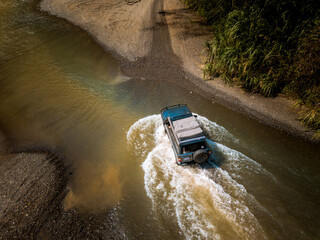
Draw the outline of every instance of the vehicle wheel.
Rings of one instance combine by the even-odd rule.
[[[198,150],[194,153],[193,158],[196,163],[201,164],[207,161],[209,157],[209,156],[206,150],[201,149],[199,150]]]

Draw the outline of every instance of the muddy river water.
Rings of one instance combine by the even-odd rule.
[[[74,207],[85,213],[99,213],[111,208],[116,212],[129,239],[320,239],[320,187],[320,151],[319,146],[301,141],[230,110],[174,83],[161,79],[130,78],[122,73],[116,60],[96,43],[87,33],[65,21],[41,12],[35,2],[30,0],[0,0],[0,127],[14,148],[20,150],[36,149],[50,151],[67,157],[66,163],[74,173],[70,183],[70,191],[63,203],[66,210]],[[170,143],[164,132],[159,114],[162,107],[183,102],[199,115],[199,122],[212,141],[216,162],[202,167],[180,167],[176,165]]]

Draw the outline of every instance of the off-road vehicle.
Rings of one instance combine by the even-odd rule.
[[[180,104],[166,107],[161,110],[161,115],[165,130],[171,142],[174,152],[176,159],[177,164],[181,164],[190,163],[194,162],[200,164],[205,163],[209,158],[211,154],[211,151],[207,142],[207,139],[204,134],[196,118],[197,116],[192,114],[186,104]]]

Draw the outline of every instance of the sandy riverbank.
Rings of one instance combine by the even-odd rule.
[[[229,87],[223,84],[221,80],[203,81],[201,67],[205,60],[205,53],[200,53],[204,48],[205,41],[210,37],[210,28],[204,25],[200,18],[185,8],[180,0],[164,0],[160,1],[150,0],[143,0],[132,5],[128,5],[125,0],[92,0],[88,1],[66,0],[43,0],[40,5],[42,10],[65,19],[82,28],[92,35],[96,40],[100,44],[118,59],[123,70],[129,76],[148,78],[161,78],[170,81],[175,81],[192,91],[196,87],[198,91],[213,101],[221,103],[234,110],[252,117],[265,124],[311,141],[314,132],[308,131],[297,121],[298,115],[292,108],[294,102],[283,97],[267,98],[254,94],[247,93],[237,87]]]

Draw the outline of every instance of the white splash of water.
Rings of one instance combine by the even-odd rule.
[[[158,129],[161,125],[162,127],[162,123],[160,115],[152,115],[139,120],[133,125],[132,125],[127,134],[128,147],[129,151],[135,154],[135,155],[144,159],[150,151],[154,148],[156,143],[155,140],[156,129]]]
[[[154,211],[158,214],[164,215],[169,219],[175,218],[181,230],[187,239],[226,239],[266,239],[265,234],[257,219],[246,204],[248,199],[252,202],[256,202],[253,196],[247,193],[246,189],[242,185],[237,183],[227,171],[219,168],[204,169],[178,166],[175,162],[175,157],[168,138],[165,133],[162,123],[160,115],[154,115],[142,119],[136,122],[129,130],[127,136],[129,150],[133,151],[137,156],[141,156],[144,161],[142,165],[144,172],[145,187],[148,197],[152,200]],[[260,165],[237,151],[228,148],[218,143],[215,147],[219,152],[223,152],[226,160],[223,164],[232,166],[239,159],[243,165],[250,163],[253,169],[263,169]],[[198,119],[204,130],[210,134],[214,135],[216,139],[222,139],[227,138],[234,140],[231,134],[224,128],[214,123],[203,117],[199,116]]]
[[[270,181],[276,182],[276,178],[269,172],[258,163],[239,152],[235,150],[229,148],[221,144],[217,143],[216,142],[217,150],[217,151],[213,153],[220,156],[219,157],[223,159],[223,161],[224,167],[223,165],[224,170],[228,171],[232,177],[233,178],[239,180],[242,178],[239,174],[240,172],[242,176],[247,176],[255,174],[266,177],[268,181],[272,180]]]
[[[223,140],[229,142],[234,142],[238,143],[239,141],[238,139],[234,138],[234,136],[230,133],[222,126],[218,125],[217,123],[213,122],[202,116],[198,115],[198,120],[202,129],[204,129],[207,134],[208,134],[210,139],[214,139],[216,141],[220,142]]]

